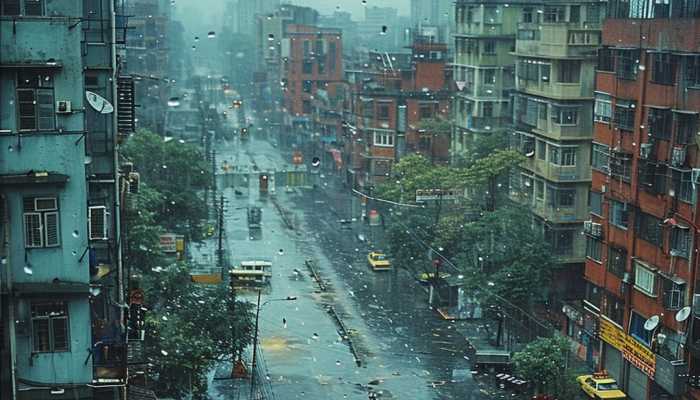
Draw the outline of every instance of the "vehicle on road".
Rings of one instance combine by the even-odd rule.
[[[268,285],[272,276],[271,267],[272,269],[272,263],[268,261],[256,260],[251,260],[249,261],[241,261],[240,264],[229,271],[229,276],[235,287],[253,287]]]
[[[375,271],[387,270],[391,269],[391,262],[384,253],[380,252],[370,252],[367,257],[369,266]]]
[[[258,207],[248,207],[247,212],[247,221],[249,229],[261,229],[261,209]]]
[[[577,377],[577,381],[580,385],[582,390],[589,398],[602,400],[607,399],[627,399],[626,394],[622,391],[620,389],[616,381],[605,372],[598,372],[591,375],[583,375]]]
[[[431,281],[433,281],[437,273],[433,272],[424,272],[419,274],[418,273],[417,278],[418,282],[422,285],[429,285]],[[450,278],[451,274],[444,272],[439,272],[437,276],[442,279]]]

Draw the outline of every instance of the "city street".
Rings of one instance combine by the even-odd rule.
[[[420,399],[472,399],[491,398],[471,377],[466,339],[456,332],[456,324],[441,320],[428,306],[425,292],[406,271],[373,272],[367,267],[366,256],[368,250],[352,231],[341,229],[338,216],[350,216],[350,198],[342,195],[332,181],[320,174],[320,189],[298,188],[288,191],[278,186],[275,195],[259,195],[257,174],[252,174],[245,187],[224,189],[226,200],[226,239],[233,263],[244,260],[271,260],[273,276],[270,289],[263,292],[260,320],[260,338],[273,390],[279,398],[332,398],[365,399],[374,391],[383,398]],[[261,172],[283,168],[287,161],[267,141],[252,139],[247,144],[230,143],[217,147],[217,160],[222,166],[224,160],[241,168],[255,164]],[[246,225],[246,209],[250,204],[262,208],[262,236],[252,236]],[[347,342],[342,338],[340,325],[328,310],[333,308],[347,330],[359,357],[359,368]],[[326,290],[316,283],[304,261],[314,260]],[[231,386],[231,380],[215,382],[216,391],[223,396]],[[295,230],[287,229],[274,201],[295,225]],[[256,292],[238,293],[251,302],[255,302]],[[269,301],[283,299],[289,296],[297,297],[296,301]],[[330,199],[326,193],[337,194]]]

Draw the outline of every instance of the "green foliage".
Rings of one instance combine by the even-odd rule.
[[[402,158],[392,169],[393,177],[377,187],[375,194],[384,199],[409,203],[415,202],[415,194],[417,189],[452,189],[451,185],[457,179],[456,175],[457,171],[452,168],[444,166],[433,166],[428,159],[419,154],[413,154]]]
[[[568,361],[570,344],[568,338],[561,336],[556,336],[552,338],[539,338],[530,343],[521,351],[514,354],[513,359],[516,372],[519,376],[533,384],[533,388],[536,393],[549,394],[562,399],[570,399],[575,398],[578,392],[574,378],[568,370]]]
[[[161,200],[158,204],[151,202],[149,211],[154,212],[154,217],[166,230],[188,234],[189,238],[196,240],[201,238],[202,230],[201,222],[207,216],[207,206],[201,198],[197,195],[197,191],[208,187],[211,181],[211,172],[200,149],[194,145],[173,141],[165,142],[163,138],[147,130],[141,130],[131,137],[122,150],[125,157],[133,162],[143,181],[160,194]]]
[[[428,133],[435,134],[451,134],[452,128],[450,121],[442,118],[427,118],[420,121],[419,128],[424,130]]]
[[[236,302],[234,313],[230,312],[233,306],[233,301],[225,285],[201,286],[191,282],[187,266],[183,264],[176,264],[158,273],[147,275],[143,283],[147,299],[156,300],[151,306],[146,322],[147,338],[147,354],[158,377],[159,391],[167,395],[181,395],[188,391],[190,382],[197,397],[206,398],[206,374],[217,361],[230,360],[235,351],[243,348],[252,341],[252,326],[253,314],[251,302]]]

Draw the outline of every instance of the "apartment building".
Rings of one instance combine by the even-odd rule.
[[[0,399],[116,399],[125,397],[127,377],[127,352],[124,278],[120,238],[120,216],[123,187],[118,168],[117,147],[120,137],[133,131],[133,87],[129,78],[120,76],[116,58],[117,46],[124,44],[125,28],[121,3],[108,0],[88,2],[17,1],[0,3],[0,181]]]
[[[698,152],[700,93],[700,3],[691,1],[656,2],[648,1],[628,2],[613,0],[608,3],[608,16],[602,27],[602,47],[599,52],[595,78],[594,134],[592,146],[592,182],[590,194],[590,219],[586,231],[587,248],[585,269],[586,289],[584,317],[598,333],[602,351],[600,365],[615,377],[632,400],[700,399],[700,315],[696,291],[698,247],[697,188],[700,163]]]
[[[455,7],[456,24],[454,52],[453,73],[457,88],[453,104],[454,127],[451,146],[452,160],[456,162],[469,155],[465,153],[471,140],[477,135],[497,135],[505,138],[507,128],[511,121],[510,97],[515,87],[515,43],[518,23],[522,18],[522,3],[496,0],[458,0]]]

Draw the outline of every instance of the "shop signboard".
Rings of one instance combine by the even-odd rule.
[[[599,335],[600,339],[609,344],[620,351],[625,359],[637,368],[653,379],[656,365],[656,358],[653,352],[626,333],[612,322],[606,319],[601,317],[599,327]]]

